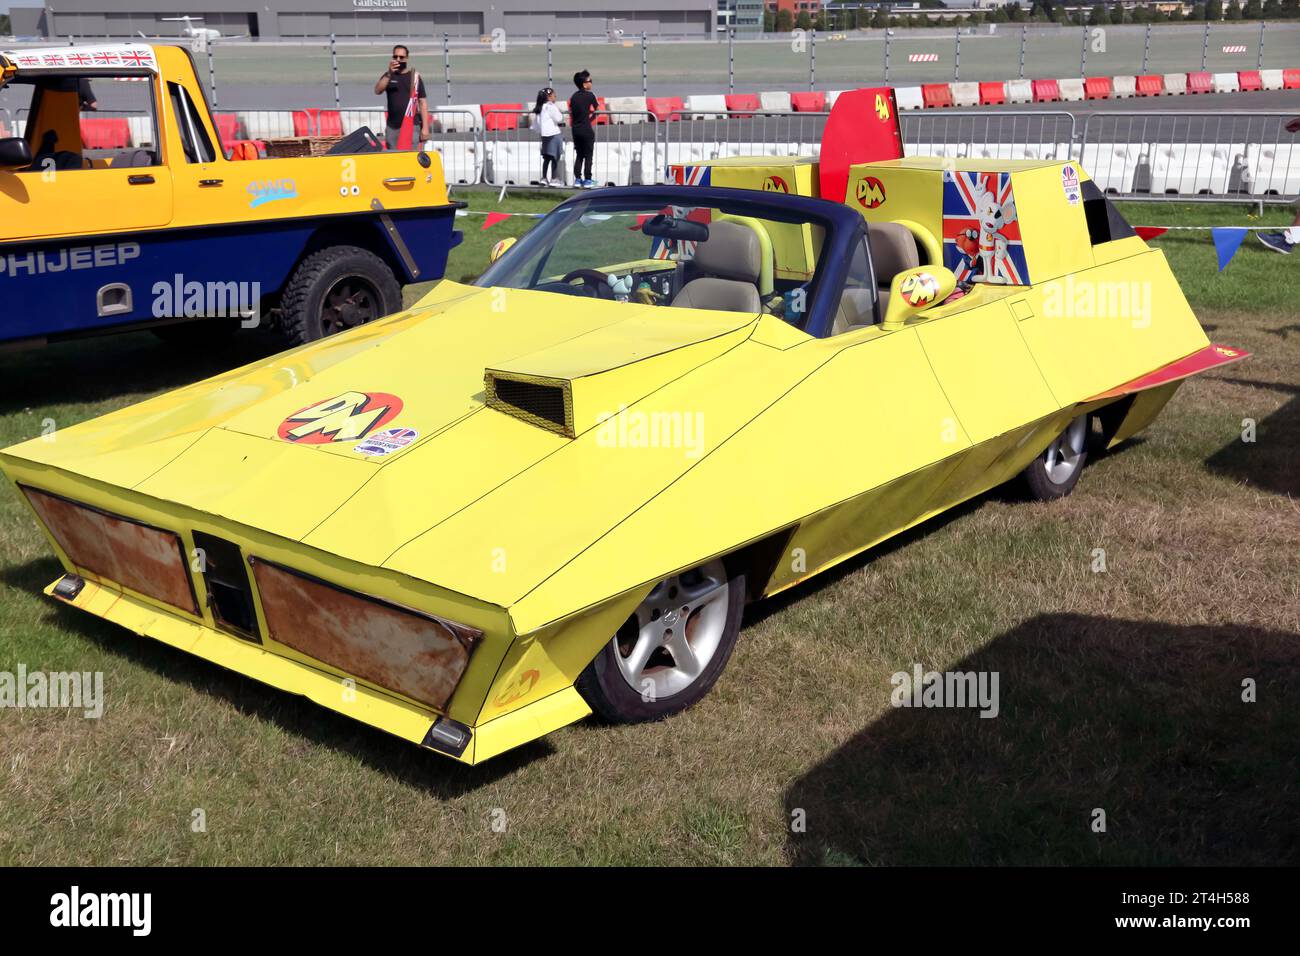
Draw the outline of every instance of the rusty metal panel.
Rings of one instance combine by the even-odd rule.
[[[250,558],[270,638],[345,672],[443,711],[469,663],[469,657],[482,632],[472,628],[356,593],[260,559]]]
[[[24,486],[23,491],[50,532],[73,563],[106,581],[126,587],[197,616],[197,603],[179,535]]]

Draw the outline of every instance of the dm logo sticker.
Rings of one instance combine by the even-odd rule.
[[[783,193],[789,193],[789,189],[787,184],[782,177],[774,175],[765,178],[762,185],[762,190],[767,191]]]
[[[934,301],[938,291],[938,281],[932,274],[921,272],[906,276],[898,288],[905,302],[914,307],[919,307]]]
[[[886,192],[883,183],[876,177],[867,176],[858,181],[856,189],[856,198],[860,205],[867,209],[874,209],[884,204],[886,200]]]
[[[301,444],[325,444],[360,440],[388,423],[403,410],[403,401],[395,395],[379,392],[347,392],[303,408],[286,418],[277,428],[277,436],[286,441]]]

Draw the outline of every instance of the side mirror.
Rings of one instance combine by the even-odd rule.
[[[886,330],[896,330],[902,328],[907,319],[944,301],[956,288],[956,278],[952,271],[944,267],[927,265],[906,270],[897,274],[892,280],[888,305],[882,326]]]
[[[24,169],[32,164],[33,159],[30,146],[23,137],[10,137],[8,138],[0,138],[0,169],[11,170]]]
[[[490,251],[489,262],[494,263],[510,248],[517,242],[516,237],[507,237],[497,242]]]

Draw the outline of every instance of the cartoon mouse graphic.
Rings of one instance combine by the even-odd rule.
[[[1008,284],[1011,280],[1007,269],[998,266],[1006,260],[1008,241],[1001,231],[1004,227],[1016,221],[1017,216],[1013,198],[1004,205],[998,201],[994,194],[985,188],[976,194],[976,209],[980,225],[977,252],[982,268],[982,277],[985,282],[997,284]]]

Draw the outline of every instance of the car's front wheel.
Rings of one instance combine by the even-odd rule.
[[[1059,499],[1069,494],[1077,483],[1088,456],[1088,447],[1090,415],[1084,414],[1073,419],[1061,434],[1022,473],[1023,482],[1029,493],[1034,499],[1043,501]]]
[[[660,582],[581,675],[576,686],[595,712],[609,721],[624,723],[658,720],[693,705],[707,693],[725,667],[738,637],[744,604],[745,576],[729,577],[723,561],[717,560]]]

